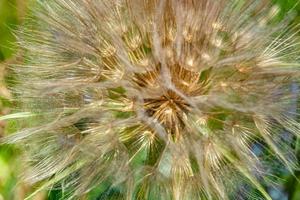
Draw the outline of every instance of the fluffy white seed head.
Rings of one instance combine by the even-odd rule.
[[[17,141],[25,145],[33,168],[27,179],[37,182],[47,179],[52,183],[61,182],[63,186],[73,191],[71,197],[79,196],[102,184],[107,184],[120,190],[119,198],[134,199],[168,199],[176,200],[211,199],[232,199],[234,195],[241,195],[243,185],[252,185],[267,199],[271,199],[259,183],[263,169],[262,160],[252,149],[256,142],[262,142],[276,157],[290,168],[295,167],[295,157],[290,154],[289,144],[280,139],[285,131],[293,135],[299,134],[300,127],[293,117],[295,110],[291,111],[295,97],[291,89],[299,77],[300,70],[298,61],[299,47],[296,29],[287,26],[285,22],[276,24],[272,21],[278,10],[264,1],[194,0],[51,0],[42,2],[35,17],[20,34],[20,45],[25,51],[25,65],[14,67],[19,81],[15,91],[21,103],[22,110],[37,114],[35,124],[7,139],[8,143]]]

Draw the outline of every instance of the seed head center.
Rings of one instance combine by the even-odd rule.
[[[143,98],[143,108],[149,117],[154,118],[159,124],[163,126],[166,132],[177,138],[184,132],[185,127],[184,123],[186,114],[190,111],[191,107],[186,100],[187,99],[195,96],[202,95],[203,89],[203,85],[199,82],[200,76],[200,72],[195,72],[179,64],[169,64],[167,67],[168,75],[172,84],[174,89],[169,89],[164,81],[164,77],[163,75],[164,71],[160,65],[145,73],[136,73],[133,79],[139,89],[144,94],[148,96]]]

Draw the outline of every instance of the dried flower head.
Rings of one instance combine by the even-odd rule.
[[[296,159],[290,144],[291,140],[286,140],[286,134],[297,136],[300,126],[295,119],[295,96],[290,88],[299,77],[299,45],[296,29],[288,25],[287,20],[277,24],[274,20],[279,8],[270,6],[266,1],[252,0],[87,0],[49,0],[40,2],[41,6],[35,17],[20,34],[20,46],[24,48],[26,64],[14,67],[19,81],[15,91],[24,111],[35,114],[33,125],[8,138],[7,142],[20,142],[25,145],[32,168],[27,179],[35,183],[46,179],[46,187],[59,182],[66,191],[72,191],[70,198],[78,197],[103,184],[115,189],[112,199],[159,199],[168,200],[233,199],[240,195],[245,195],[245,188],[254,187],[264,199],[271,199],[261,185],[265,171],[264,159],[254,151],[254,146],[260,144],[291,169],[296,167]]]

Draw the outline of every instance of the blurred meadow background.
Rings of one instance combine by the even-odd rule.
[[[14,36],[14,30],[18,29],[26,19],[30,12],[30,8],[34,6],[36,0],[0,0],[0,117],[8,114],[12,112],[14,108],[13,96],[10,91],[9,88],[13,86],[14,75],[10,71],[8,66],[13,63],[22,62],[22,54],[18,49],[17,45],[15,45],[16,40]],[[1,146],[0,147],[0,200],[24,200],[35,188],[26,183],[21,180],[20,176],[25,167],[20,158],[21,152],[18,148],[11,146]],[[300,200],[300,182],[298,182],[296,178],[300,179],[300,172],[296,171],[294,175],[282,167],[275,167],[276,180],[279,180],[279,184],[271,186],[265,186],[267,190],[274,200]],[[283,18],[293,8],[294,19],[294,23],[300,23],[300,6],[296,3],[300,0],[274,0],[273,3],[277,5],[280,10],[279,18]],[[56,190],[50,190],[48,191],[44,191],[29,199],[38,200],[44,200],[48,199],[52,200],[59,199],[64,199],[62,191]],[[0,121],[0,138],[4,136],[12,133],[21,125],[16,123],[13,119],[8,121]],[[85,199],[109,199],[114,200],[113,197],[109,197],[109,193],[103,196],[103,191],[100,187],[101,192],[97,191],[86,197]]]

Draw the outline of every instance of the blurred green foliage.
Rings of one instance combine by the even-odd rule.
[[[16,40],[15,39],[12,33],[12,29],[18,24],[18,15],[17,11],[16,0],[0,0],[0,60],[4,60],[10,57],[14,51],[12,43]]]
[[[17,26],[21,24],[23,15],[26,10],[26,3],[30,0],[0,0],[0,116],[6,114],[13,105],[10,101],[9,96],[5,90],[5,70],[4,68],[9,61],[16,54],[17,50],[14,44],[15,40],[13,33]],[[21,153],[16,148],[9,146],[0,146],[0,200],[5,200],[24,199],[25,197],[31,190],[28,186],[23,184],[18,177],[19,172],[22,171],[22,163],[18,157]],[[288,172],[283,170],[278,172],[277,176],[281,178],[282,182],[277,189],[269,189],[268,192],[273,196],[274,200],[300,200],[300,184],[297,180],[300,176],[300,172],[298,171],[293,175]],[[295,23],[300,22],[300,1],[296,0],[273,0],[274,4],[277,4],[280,8],[279,18],[283,18],[293,9],[295,18],[294,19]],[[92,191],[87,199],[113,199],[113,195],[109,194],[115,192],[103,185]],[[8,134],[14,131],[17,122],[11,121],[6,124],[0,121],[0,135]],[[48,199],[50,200],[63,199],[63,192],[58,190],[54,190],[48,192],[48,197],[40,196],[34,199]],[[5,125],[5,129],[1,128],[1,127]],[[102,193],[100,197],[98,193]]]
[[[11,57],[15,50],[12,47],[15,45],[11,45],[16,41],[11,30],[18,25],[18,18],[16,6],[16,1],[12,0],[0,0],[0,114],[7,114],[8,109],[11,105],[7,95],[7,91],[4,87],[4,73],[5,71],[3,62]],[[7,200],[14,199],[14,195],[15,191],[14,189],[17,184],[17,178],[16,171],[17,173],[16,164],[17,154],[13,147],[1,146],[0,149],[0,200]],[[4,134],[4,128],[0,129],[0,136]],[[0,125],[4,126],[3,121]]]

